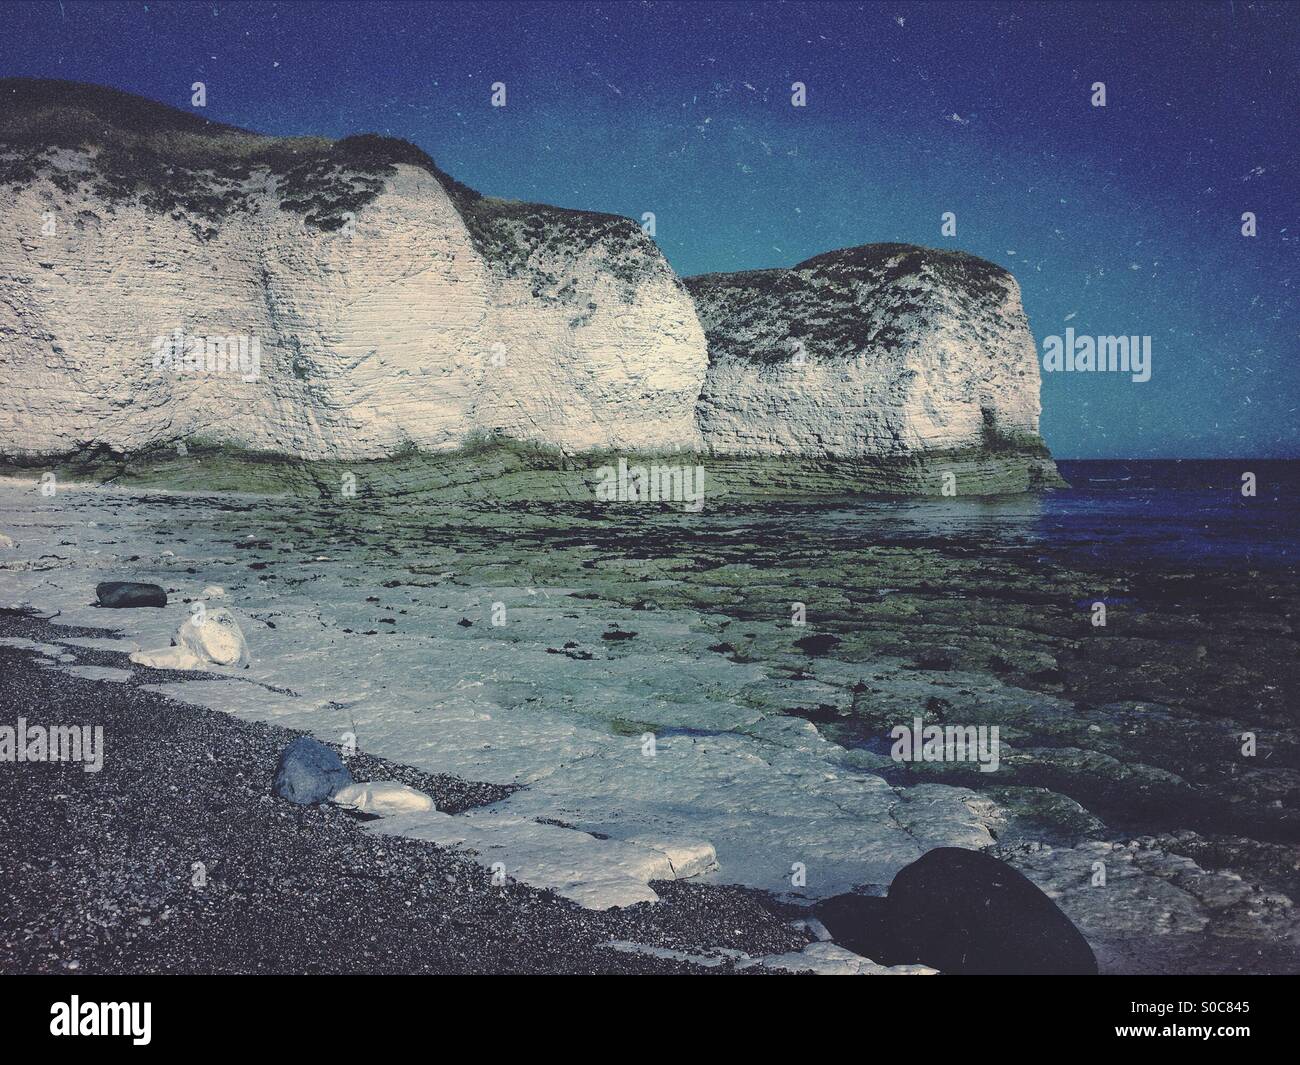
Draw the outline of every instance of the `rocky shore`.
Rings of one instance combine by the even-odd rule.
[[[735,971],[737,959],[799,952],[812,940],[742,889],[674,882],[656,884],[661,902],[599,913],[519,884],[493,885],[491,874],[470,858],[418,840],[373,835],[352,815],[334,806],[294,806],[269,792],[277,756],[294,733],[168,699],[138,686],[61,673],[33,650],[0,645],[0,703],[7,717],[103,726],[107,753],[101,772],[87,773],[75,762],[0,767],[0,798],[8,828],[0,834],[0,971],[108,973],[718,973]],[[510,788],[427,774],[358,752],[347,760],[357,778],[399,779],[434,796],[440,809],[455,812],[500,799]],[[0,610],[0,637],[50,645],[68,637],[104,635]],[[77,647],[81,664],[116,671],[128,666],[125,654]],[[668,951],[699,957],[703,944],[719,948],[704,966],[676,960]],[[655,948],[661,957],[626,944]]]
[[[16,544],[0,554],[1,607],[28,603],[60,626],[36,637],[40,677],[56,669],[98,682],[93,706],[164,695],[222,712],[214,721],[308,732],[332,746],[354,732],[360,749],[395,763],[354,777],[398,780],[428,793],[491,847],[496,832],[540,825],[616,849],[649,838],[710,844],[719,868],[693,880],[640,883],[662,902],[584,915],[629,954],[648,944],[690,957],[730,942],[703,928],[672,941],[617,928],[619,920],[725,885],[798,938],[786,923],[835,896],[882,897],[899,872],[938,847],[983,852],[1010,864],[1050,897],[1086,939],[1102,972],[1290,972],[1300,969],[1299,738],[1294,709],[1300,686],[1293,619],[1300,601],[1285,510],[1204,509],[1202,494],[1164,500],[1136,491],[1130,513],[1107,497],[1086,497],[1080,524],[1049,500],[731,501],[702,511],[568,502],[435,501],[393,493],[339,500],[66,488],[46,499],[32,482],[0,486],[6,533]],[[201,674],[161,672],[125,658],[163,645],[213,584],[247,636],[250,668]],[[996,772],[965,762],[893,759],[891,733],[921,718],[928,725],[998,730]],[[168,593],[167,607],[104,611],[92,605],[97,583],[118,580],[155,582]],[[261,804],[283,742],[265,743],[248,799]],[[1188,530],[1247,548],[1191,560]],[[423,834],[491,875],[443,826]],[[517,880],[553,884],[556,864],[537,860]],[[475,800],[447,794],[450,779],[492,786]],[[737,945],[751,958],[791,952],[789,943]],[[305,818],[355,827],[348,814],[323,808]],[[124,824],[145,819],[145,808],[123,792]],[[112,624],[117,638],[67,634]],[[166,763],[166,742],[146,756]]]

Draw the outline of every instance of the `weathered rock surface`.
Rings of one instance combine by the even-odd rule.
[[[716,868],[714,847],[701,841],[659,839],[618,840],[600,837],[559,824],[492,810],[479,810],[456,816],[433,812],[401,812],[368,826],[372,831],[426,840],[472,853],[482,865],[507,878],[551,890],[589,909],[602,910],[660,900],[649,882],[687,879]]]
[[[846,457],[883,456],[974,448],[1009,451],[1038,448],[1039,374],[1035,348],[1014,278],[998,266],[965,254],[898,244],[877,244],[829,252],[792,268],[708,275],[686,279],[709,342],[709,367],[697,410],[704,445],[717,453]]]
[[[0,82],[0,211],[8,221],[0,230],[0,448],[19,457],[101,449],[122,452],[194,438],[308,457],[382,457],[408,446],[432,451],[454,449],[475,433],[500,434],[575,450],[599,447],[666,448],[695,444],[693,409],[706,365],[703,336],[688,295],[653,243],[627,218],[484,198],[448,178],[418,148],[376,137],[286,140],[250,134],[108,90],[14,79]],[[154,368],[157,340],[179,331],[193,338],[219,339],[245,337],[244,362],[222,372]]]

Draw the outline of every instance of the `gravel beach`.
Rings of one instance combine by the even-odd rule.
[[[297,733],[181,703],[127,683],[85,679],[54,669],[34,650],[0,646],[0,707],[8,724],[16,720],[103,725],[104,768],[92,774],[73,762],[0,765],[0,804],[7,826],[0,833],[0,971],[8,973],[653,973],[734,971],[729,957],[709,967],[608,948],[614,940],[700,954],[704,947],[730,948],[756,957],[798,950],[810,940],[744,890],[679,882],[653,884],[663,901],[597,913],[527,886],[494,887],[489,872],[468,858],[421,841],[370,835],[355,816],[334,807],[296,807],[269,794],[278,753]],[[359,753],[348,760],[356,779],[399,779],[433,794],[440,809],[454,812],[498,799],[511,789],[426,774]],[[0,636],[50,643],[66,637],[103,635],[0,611]],[[81,663],[123,668],[125,654],[76,648]],[[203,863],[206,884],[195,887],[195,862]]]

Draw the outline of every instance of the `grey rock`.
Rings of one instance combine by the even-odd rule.
[[[351,774],[336,752],[318,741],[307,737],[300,737],[287,746],[281,755],[273,781],[273,794],[299,805],[315,805],[324,802],[340,789],[354,782]]]

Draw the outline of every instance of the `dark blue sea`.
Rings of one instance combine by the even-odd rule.
[[[1092,460],[1058,462],[1058,468],[1071,487],[1034,495],[865,502],[833,507],[807,519],[827,530],[853,528],[874,542],[966,542],[975,545],[1039,550],[1047,558],[1078,565],[1239,568],[1291,567],[1300,562],[1300,460]],[[1255,474],[1255,495],[1243,495],[1243,474]]]

